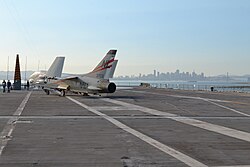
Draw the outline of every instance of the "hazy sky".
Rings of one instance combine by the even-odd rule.
[[[27,70],[38,70],[38,61],[40,61],[40,69],[48,68],[57,55],[66,55],[64,72],[75,73],[84,73],[90,71],[99,62],[109,49],[118,49],[117,56],[119,60],[116,75],[127,75],[143,73],[152,73],[154,69],[164,72],[171,72],[177,69],[190,72],[194,70],[198,73],[203,72],[207,75],[225,74],[227,71],[231,74],[250,74],[250,0],[66,0],[0,0],[0,70],[6,70],[8,55],[10,59],[10,70],[14,69],[15,54],[20,53],[21,67],[24,71],[26,55],[28,60]]]

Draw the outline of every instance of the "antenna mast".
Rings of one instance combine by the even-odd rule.
[[[9,76],[9,57],[8,55],[7,66],[7,81],[9,78],[8,79]]]
[[[38,71],[40,71],[40,60],[38,60]]]
[[[27,57],[26,55],[25,64],[25,80],[27,80],[26,76],[27,70]]]

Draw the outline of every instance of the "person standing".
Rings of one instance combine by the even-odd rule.
[[[11,83],[9,79],[7,83],[8,93],[10,93]]]
[[[3,94],[6,90],[6,81],[4,79],[2,83],[3,89]]]
[[[26,83],[27,89],[28,90],[29,90],[30,84],[28,79],[27,81],[27,85]]]

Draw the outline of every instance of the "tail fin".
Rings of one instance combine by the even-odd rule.
[[[110,50],[97,66],[95,67],[93,71],[85,75],[87,76],[97,78],[106,79],[106,76],[110,74],[107,73],[110,73],[112,70],[113,65],[115,64],[116,67],[117,61],[116,62],[115,57],[117,50]]]
[[[62,72],[64,64],[65,57],[56,57],[56,58],[50,67],[46,74],[48,78],[49,77],[61,77]]]
[[[115,60],[112,65],[112,67],[108,69],[104,77],[104,79],[108,79],[113,78],[114,73],[118,62],[118,60]]]

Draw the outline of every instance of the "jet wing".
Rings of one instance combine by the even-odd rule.
[[[69,90],[70,88],[71,91],[77,91],[77,89],[75,90],[75,87],[71,87],[70,84],[71,86],[73,81],[73,83],[77,82],[86,83],[78,77],[76,76],[71,76],[69,77],[68,77],[61,79],[56,80],[49,83],[48,83],[46,87],[49,88],[56,89],[67,90],[67,89]],[[98,90],[98,88],[91,88],[94,90]]]
[[[59,84],[57,87],[58,89],[67,90],[69,86],[70,85],[64,84]]]
[[[48,83],[44,85],[44,89],[54,89],[67,90],[69,87],[69,85],[60,80],[52,83]]]
[[[67,90],[69,87],[70,86],[67,82],[67,81],[74,80],[78,80],[79,78],[74,76],[72,77],[68,77],[63,79],[59,79],[54,81],[52,81],[46,84],[45,88],[54,89]]]
[[[74,81],[79,81],[84,82],[84,81],[80,79],[80,78],[76,76],[71,76],[73,77],[68,77],[64,79],[61,79],[66,82],[71,80]],[[102,90],[101,89],[95,86],[90,85],[86,88],[89,90],[94,91]],[[77,90],[73,90],[71,91],[75,91]],[[78,91],[80,91],[79,89]],[[83,92],[85,92],[84,90]]]
[[[94,86],[88,86],[88,89],[93,91],[96,90],[101,90],[101,89]]]
[[[71,77],[67,77],[60,80],[76,80],[80,78],[76,76],[69,76]]]
[[[70,81],[79,81],[83,82],[79,77],[75,76],[71,76],[69,77],[68,77],[60,79],[56,82],[54,83],[58,83]]]

